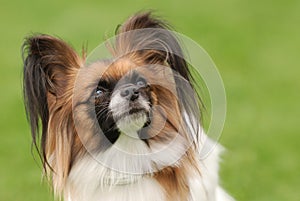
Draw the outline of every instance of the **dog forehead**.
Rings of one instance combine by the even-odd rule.
[[[111,63],[102,75],[104,79],[112,77],[115,79],[119,80],[123,78],[128,76],[133,70],[138,69],[138,65],[128,59],[122,58],[123,59],[119,59]]]

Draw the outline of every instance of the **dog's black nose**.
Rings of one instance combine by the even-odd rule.
[[[128,100],[132,101],[136,100],[139,96],[139,92],[137,87],[133,86],[128,86],[130,87],[127,87],[121,90],[120,95]]]

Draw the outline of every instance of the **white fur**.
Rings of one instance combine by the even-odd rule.
[[[87,156],[73,168],[68,180],[65,196],[70,198],[70,201],[119,201],[124,200],[133,201],[137,200],[142,201],[154,201],[152,200],[163,201],[164,199],[164,195],[162,190],[159,184],[153,179],[149,177],[142,177],[141,175],[137,175],[122,173],[115,171],[109,169],[100,164],[91,157]]]
[[[125,133],[123,134],[131,135],[131,136],[136,138],[139,139],[139,137],[134,135],[136,134],[136,132],[142,128],[147,121],[147,116],[145,112],[138,112],[140,113],[136,113],[128,115],[117,121],[117,126],[121,132]]]
[[[134,174],[131,172],[136,170],[143,171],[147,170],[152,172],[153,168],[150,163],[151,157],[146,160],[134,160],[134,158],[125,158],[123,161],[121,155],[114,155],[115,148],[124,148],[131,154],[143,153],[150,150],[144,145],[142,141],[123,134],[122,134],[116,144],[109,150],[105,153],[101,153],[96,157],[103,157],[117,162],[109,164],[116,166],[113,168],[120,168],[117,164],[122,165],[122,168],[135,167],[130,169],[129,173],[117,171],[113,170],[90,156],[87,156],[77,163],[71,170],[65,190],[65,199],[69,201],[144,201],[165,201],[165,197],[164,190],[157,181],[151,178],[151,174],[144,175],[140,174]],[[222,151],[222,147],[218,145],[213,150],[208,157],[198,162],[201,172],[201,176],[195,177],[192,173],[189,182],[191,193],[189,201],[234,201],[218,184],[219,155]],[[208,143],[212,146],[216,144],[205,136],[203,142]]]
[[[123,200],[134,201],[165,201],[163,190],[156,180],[152,179],[150,174],[144,177],[142,173],[153,172],[152,162],[149,157],[144,157],[144,155],[150,152],[149,148],[143,141],[138,139],[137,135],[132,134],[128,135],[122,133],[113,146],[103,153],[100,153],[93,157],[88,155],[80,161],[73,167],[68,179],[67,186],[65,193],[65,197],[68,197],[70,201],[119,201]]]
[[[208,156],[205,158],[199,158],[199,168],[201,172],[201,177],[195,178],[190,178],[191,196],[192,197],[191,201],[234,201],[234,199],[229,196],[218,184],[219,179],[218,175],[219,169],[219,163],[220,157],[219,157],[223,150],[223,147],[210,139],[203,132],[199,143],[199,147],[204,147],[204,143],[206,148],[210,148],[211,150]],[[200,157],[200,153],[199,156]]]

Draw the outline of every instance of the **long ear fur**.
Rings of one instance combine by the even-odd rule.
[[[139,57],[146,61],[150,64],[158,63],[165,64],[165,61],[174,70],[178,72],[184,78],[189,81],[190,79],[190,74],[181,48],[176,38],[172,32],[167,30],[171,29],[167,23],[160,19],[152,16],[151,12],[147,12],[145,13],[139,13],[135,15],[130,18],[122,25],[121,25],[117,31],[117,38],[115,48],[115,53],[119,56],[123,54],[130,53],[137,53]]]
[[[54,171],[58,178],[53,182],[61,183],[68,173],[71,161],[71,149],[74,139],[74,133],[71,129],[72,125],[72,88],[76,73],[81,64],[80,58],[70,46],[61,40],[47,35],[39,35],[27,38],[23,46],[24,68],[23,89],[25,105],[28,119],[30,123],[33,142],[39,153],[42,161],[45,172],[49,169]],[[41,134],[40,132],[41,125]]]

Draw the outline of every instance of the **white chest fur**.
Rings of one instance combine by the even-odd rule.
[[[117,142],[108,150],[93,157],[88,155],[76,163],[73,167],[70,173],[65,190],[65,200],[72,201],[119,201],[123,200],[130,201],[165,201],[165,194],[160,184],[154,179],[149,176],[141,176],[143,172],[152,172],[152,167],[150,159],[145,159],[148,157],[142,157],[143,154],[147,154],[149,150],[145,143],[137,138],[136,136],[130,136],[122,134],[121,135]]]
[[[154,178],[140,174],[132,174],[132,171],[151,171],[150,161],[144,160],[133,160],[130,158],[124,158],[120,155],[114,155],[116,147],[112,147],[112,149],[98,155],[106,160],[117,161],[117,163],[108,164],[114,166],[114,169],[119,168],[128,168],[130,169],[130,173],[126,173],[123,171],[115,171],[100,163],[89,155],[87,155],[79,161],[73,166],[64,189],[64,193],[65,201],[166,201],[166,193],[163,187]],[[234,200],[224,192],[218,185],[218,166],[220,147],[216,146],[213,152],[210,153],[209,156],[204,159],[199,161],[199,165],[202,175],[198,177],[194,175],[189,178],[190,195],[188,199],[190,201],[229,201]],[[123,140],[115,144],[120,148],[128,147],[126,151],[130,153],[138,151],[138,153],[143,154],[148,150],[141,142],[128,142],[128,140],[137,140],[135,139],[121,139]],[[123,167],[115,166],[117,164],[123,164]],[[134,167],[133,170],[128,167]],[[135,144],[135,148],[131,146]]]
[[[72,201],[119,201],[123,200],[130,201],[165,201],[165,196],[163,190],[159,183],[155,179],[148,177],[143,177],[139,175],[134,175],[123,173],[116,172],[106,168],[90,157],[86,157],[73,168],[68,179],[68,182],[65,189],[65,200]]]

